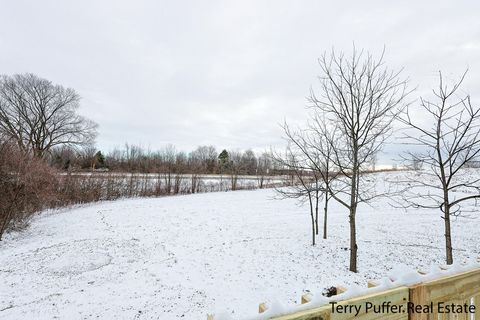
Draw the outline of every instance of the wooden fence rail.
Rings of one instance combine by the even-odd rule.
[[[401,287],[373,294],[351,299],[338,302],[338,307],[346,311],[344,312],[346,313],[332,312],[332,306],[330,305],[303,311],[288,315],[272,318],[276,320],[323,320],[340,319],[344,320],[351,319],[365,319],[372,320],[376,319],[399,320],[408,319],[408,314],[402,313],[374,313],[366,308],[367,303],[381,306],[384,301],[391,301],[391,304],[401,306],[406,309],[409,296],[409,291],[406,287]],[[358,315],[355,310],[356,306],[359,310]],[[346,310],[346,308],[350,309],[351,311]]]
[[[409,319],[417,320],[443,320],[447,319],[470,320],[480,320],[480,269],[467,272],[431,281],[414,286],[409,288],[409,299],[415,305],[433,305],[433,309],[431,313],[411,313]],[[452,304],[469,308],[474,305],[474,313],[465,312],[466,310],[451,310]]]
[[[274,320],[347,320],[354,319],[373,320],[377,319],[398,320],[480,320],[480,268],[454,275],[446,276],[438,279],[427,281],[411,286],[401,286],[345,300],[319,307],[303,310],[280,316],[264,318]],[[266,304],[261,304],[258,312],[262,313],[268,310]],[[306,295],[302,299],[302,304],[308,305],[310,299]],[[369,287],[375,286],[375,282],[369,282]],[[214,320],[215,316],[211,315],[207,318]]]

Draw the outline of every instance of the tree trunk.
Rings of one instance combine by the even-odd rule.
[[[319,233],[318,216],[318,208],[319,196],[319,192],[320,191],[316,190],[315,197],[315,232],[317,236]]]
[[[311,215],[312,223],[312,246],[315,246],[316,244],[316,240],[315,227],[313,214]]]
[[[448,204],[446,204],[445,207],[444,221],[445,223],[445,231],[446,251],[446,261],[447,265],[449,265],[453,264],[453,254],[452,247],[451,234],[450,213],[450,208]]]
[[[197,178],[195,174],[192,174],[191,181],[191,193],[194,194],[196,190],[196,180]]]
[[[448,185],[448,181],[447,177],[445,173],[445,168],[443,164],[441,154],[438,150],[440,150],[439,142],[437,142],[437,151],[438,157],[440,161],[440,170],[443,192],[443,203],[444,215],[443,219],[444,219],[445,234],[446,254],[446,261],[447,265],[453,264],[453,258],[451,238],[450,212],[450,206]],[[438,131],[436,135],[440,135]]]
[[[350,205],[349,209],[350,237],[350,266],[349,270],[356,273],[357,271],[357,248],[358,250],[356,239],[356,219],[357,200],[359,173],[360,175],[359,169],[357,165],[357,160],[356,155],[354,155],[353,166],[353,170],[351,184]],[[355,150],[358,150],[356,146],[355,145]]]
[[[356,223],[355,219],[356,211],[356,207],[352,207],[350,210],[349,220],[350,222],[350,266],[349,270],[356,273],[357,271],[357,252],[356,231]]]
[[[328,209],[328,191],[326,191],[325,194],[324,214],[323,229],[323,239],[327,239],[327,227]]]
[[[311,198],[310,192],[308,195],[310,208],[311,223],[312,229],[312,245],[315,246],[316,242],[315,222],[315,218],[313,210],[312,196]]]

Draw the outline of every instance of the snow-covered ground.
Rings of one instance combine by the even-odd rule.
[[[310,245],[310,225],[307,207],[299,207],[295,200],[274,200],[274,190],[257,190],[198,194],[159,198],[119,200],[40,214],[24,232],[8,234],[0,244],[0,319],[180,319],[206,319],[207,313],[226,311],[236,320],[256,315],[259,302],[278,300],[285,304],[296,304],[305,291],[320,293],[326,287],[337,285],[365,284],[367,279],[381,278],[397,265],[406,264],[414,268],[424,268],[444,262],[443,222],[438,211],[430,210],[411,210],[407,212],[388,206],[389,199],[377,200],[372,206],[360,206],[358,216],[359,274],[348,273],[348,220],[346,211],[332,201],[329,219],[329,239],[319,239],[316,247]],[[478,256],[480,252],[480,218],[457,218],[453,224],[454,255],[458,261]],[[378,175],[393,177],[394,173]]]

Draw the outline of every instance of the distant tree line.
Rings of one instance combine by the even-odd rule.
[[[225,174],[248,175],[265,175],[274,173],[275,167],[268,152],[257,154],[250,149],[243,151],[222,149],[219,153],[214,146],[200,146],[190,152],[178,151],[173,145],[169,145],[157,151],[147,150],[140,146],[126,144],[123,149],[116,149],[106,154],[92,147],[85,148],[78,150],[67,146],[53,149],[46,158],[57,169],[68,171],[91,171],[91,170],[138,173],[163,173],[168,172],[190,174],[194,173],[201,174]]]

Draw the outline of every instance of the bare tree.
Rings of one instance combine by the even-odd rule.
[[[0,130],[5,135],[13,139],[22,150],[28,151],[39,157],[43,157],[45,153],[50,151],[53,147],[63,145],[78,146],[92,143],[96,135],[97,124],[77,114],[80,97],[73,89],[63,87],[52,83],[33,74],[18,74],[11,76],[4,75],[0,77]]]
[[[70,168],[70,167],[74,165],[75,160],[76,160],[78,155],[72,148],[66,147],[58,147],[60,148],[56,148],[52,149],[51,155],[50,162],[53,166],[59,169],[67,170],[67,172]]]
[[[333,197],[332,186],[335,180],[339,177],[340,173],[334,166],[333,158],[335,148],[337,144],[335,137],[337,134],[336,128],[329,128],[324,120],[319,118],[318,114],[313,114],[311,120],[307,129],[292,130],[286,122],[282,127],[288,144],[286,155],[283,159],[278,153],[272,152],[275,163],[279,163],[288,171],[293,173],[294,178],[291,184],[291,190],[285,189],[278,189],[277,192],[285,198],[308,198],[310,206],[313,232],[317,235],[319,234],[319,200],[323,199],[324,203],[323,234],[323,238],[327,239],[328,211],[329,200]]]
[[[230,177],[230,185],[232,191],[233,191],[237,190],[238,186],[238,177],[241,173],[243,169],[242,157],[242,153],[240,151],[233,150],[229,151],[228,150],[229,160],[228,166],[228,170]]]
[[[196,171],[203,173],[215,173],[217,161],[217,152],[214,146],[200,146],[193,150],[190,155],[191,163],[196,167]]]
[[[197,192],[201,181],[200,174],[214,173],[216,169],[217,165],[217,153],[215,147],[211,146],[200,146],[195,150],[189,153],[189,168],[191,175],[191,193]]]
[[[323,239],[327,239],[328,213],[328,207],[329,201],[333,196],[334,182],[340,175],[340,171],[335,166],[334,158],[335,154],[335,150],[339,149],[337,137],[337,127],[329,127],[325,118],[321,117],[317,114],[314,114],[313,119],[309,126],[310,135],[308,140],[304,141],[302,149],[307,150],[314,150],[313,154],[312,163],[315,167],[315,175],[320,177],[323,183],[322,188],[324,202]]]
[[[163,176],[166,194],[176,193],[178,189],[180,183],[176,177],[175,172],[176,174],[176,157],[177,151],[173,145],[168,145],[158,152],[161,162],[160,172]]]
[[[271,155],[267,152],[263,152],[258,158],[257,165],[257,174],[256,174],[258,182],[258,186],[260,189],[264,188],[265,184],[266,176],[269,175],[272,167],[271,159]]]
[[[242,163],[243,173],[247,175],[253,175],[257,174],[258,161],[254,152],[250,149],[248,149],[243,152],[241,160]]]
[[[324,53],[318,61],[323,74],[319,77],[320,88],[318,95],[312,88],[309,100],[314,111],[320,114],[337,129],[338,133],[330,143],[334,147],[333,154],[333,161],[335,166],[343,176],[335,186],[330,187],[333,198],[346,208],[349,212],[350,238],[350,271],[357,272],[357,253],[356,216],[358,205],[363,202],[367,202],[377,196],[373,187],[368,185],[361,173],[369,168],[371,161],[382,147],[391,130],[391,124],[404,106],[404,101],[407,94],[407,81],[400,77],[401,71],[391,71],[384,66],[383,52],[379,60],[375,60],[370,53],[359,52],[354,48],[352,55],[348,59],[342,52],[336,53],[333,49],[330,54]]]
[[[411,169],[409,170],[419,171],[422,169],[423,165],[423,159],[422,161],[423,156],[424,155],[420,154],[409,152],[410,156],[410,158],[408,159],[403,159],[407,161],[406,166],[406,168]]]
[[[87,168],[93,171],[95,168],[95,156],[97,152],[97,149],[93,146],[87,146],[83,148],[78,152],[78,156],[81,168]]]
[[[287,141],[294,146],[297,154],[304,158],[300,173],[309,172],[310,179],[308,184],[300,185],[308,192],[315,191],[315,233],[319,235],[318,216],[318,205],[320,197],[324,199],[323,238],[327,239],[328,211],[328,203],[332,196],[332,183],[339,175],[339,171],[334,169],[333,156],[334,147],[336,144],[334,137],[336,134],[336,129],[328,130],[325,122],[319,121],[317,115],[314,115],[313,123],[312,121],[307,130],[291,130],[287,123],[284,123],[283,128]],[[292,150],[291,146],[288,150]]]
[[[309,157],[303,154],[302,150],[298,148],[295,142],[290,141],[284,154],[272,150],[271,153],[272,160],[285,171],[292,175],[291,185],[287,188],[281,187],[275,189],[280,199],[298,199],[302,203],[308,201],[311,224],[312,245],[316,245],[316,236],[318,233],[318,205],[320,198],[320,192],[318,184],[319,178],[313,174],[312,167],[314,167],[310,162]],[[287,125],[284,129],[288,136],[290,132]],[[296,139],[298,137],[290,136],[289,140]]]
[[[408,152],[408,158],[414,162],[423,164],[424,170],[419,171],[415,176],[408,179],[408,187],[405,197],[408,206],[419,208],[435,208],[441,210],[444,222],[446,254],[446,264],[453,264],[451,229],[451,218],[469,210],[464,205],[470,202],[475,205],[480,197],[480,180],[477,175],[467,171],[468,164],[479,160],[480,148],[480,108],[472,106],[469,95],[459,96],[459,89],[465,77],[466,71],[459,81],[450,86],[446,85],[440,72],[438,89],[433,90],[434,100],[420,99],[420,107],[431,119],[428,125],[423,125],[413,119],[412,110],[407,108],[400,119],[410,129],[405,133],[408,143],[419,146],[425,151],[421,153]]]

